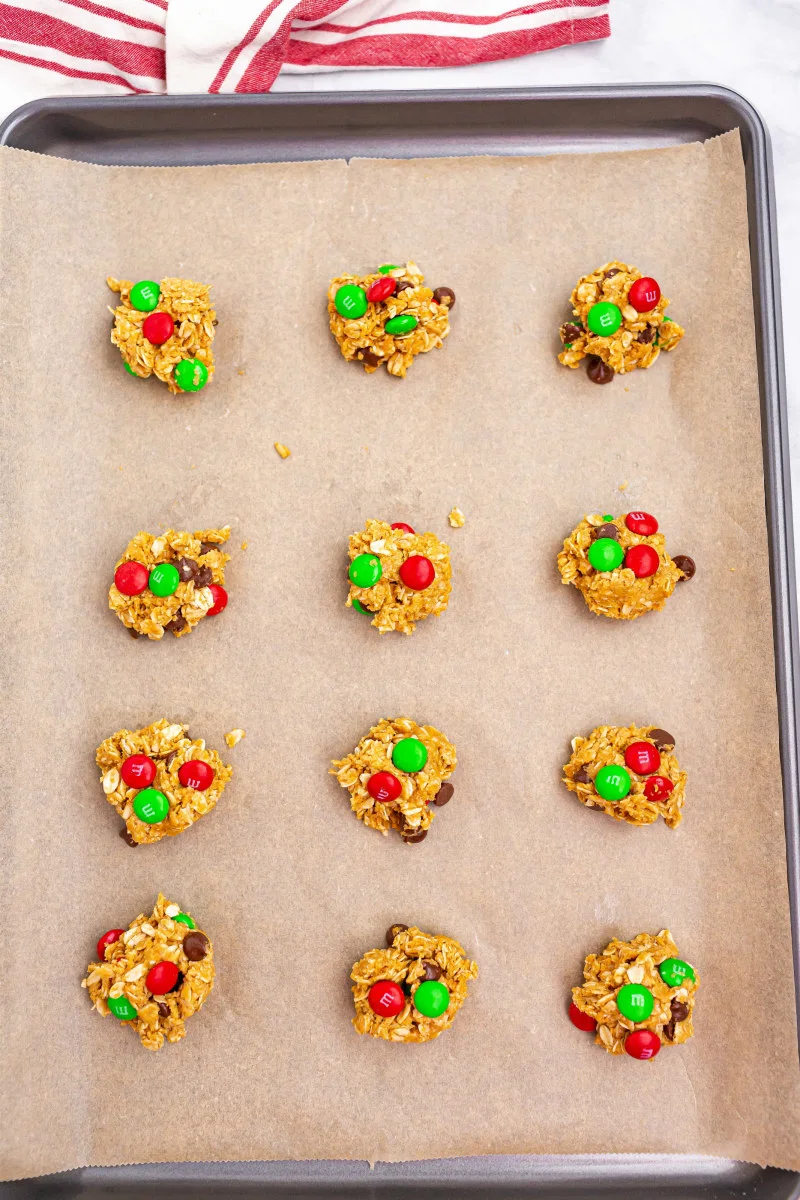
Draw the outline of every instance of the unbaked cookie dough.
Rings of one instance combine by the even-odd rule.
[[[227,606],[228,598],[224,585],[224,567],[231,557],[220,549],[230,536],[230,526],[219,529],[207,529],[192,533],[169,529],[157,537],[142,531],[132,539],[116,566],[114,581],[109,590],[109,605],[134,637],[145,636],[152,640],[160,640],[166,630],[178,637],[189,634],[204,617],[218,614]]]
[[[392,829],[398,831],[407,844],[423,841],[435,815],[435,809],[443,806],[453,797],[454,789],[447,781],[456,767],[456,749],[440,731],[431,726],[421,726],[406,717],[391,720],[383,719],[363,737],[354,751],[341,760],[335,760],[330,772],[350,794],[351,808],[360,821],[386,835]]]
[[[96,759],[105,796],[125,823],[121,836],[132,846],[156,842],[167,836],[177,836],[214,808],[232,775],[232,768],[223,763],[216,751],[206,747],[204,739],[191,740],[188,735],[188,727],[162,718],[139,731],[119,730],[97,748]]]
[[[94,1009],[103,1016],[111,1014],[134,1030],[146,1049],[158,1051],[165,1041],[178,1042],[186,1035],[185,1022],[199,1010],[211,992],[215,975],[212,944],[207,935],[198,929],[193,918],[160,894],[151,916],[140,914],[126,929],[110,929],[97,942],[98,961],[90,963],[81,986],[87,989]]]
[[[217,321],[207,285],[176,278],[166,278],[159,282],[144,280],[135,282],[107,277],[108,288],[120,294],[120,303],[112,310],[114,318],[110,341],[120,349],[125,368],[129,374],[142,378],[154,375],[166,384],[173,394],[200,391],[214,372],[212,342]]]
[[[569,1014],[572,1023],[580,1030],[595,1033],[595,1042],[612,1054],[626,1053],[635,1059],[646,1060],[654,1058],[663,1046],[673,1046],[686,1042],[693,1034],[692,1016],[699,980],[693,967],[682,959],[668,929],[654,936],[643,932],[628,943],[613,939],[600,955],[590,954],[585,960],[583,985],[573,988]]]
[[[591,514],[582,520],[567,538],[557,560],[563,584],[573,584],[582,594],[589,609],[596,614],[618,619],[633,619],[647,612],[661,610],[678,582],[690,580],[695,573],[695,563],[689,556],[679,555],[673,559],[666,553],[664,536],[658,532],[658,521],[647,512],[630,512],[621,516]]]
[[[432,290],[424,285],[424,278],[416,263],[409,262],[404,266],[385,264],[375,273],[361,277],[345,274],[333,280],[328,290],[328,307],[330,328],[345,360],[362,363],[367,373],[372,373],[383,364],[391,375],[403,377],[416,356],[441,345],[450,332],[449,313],[455,304],[455,294],[448,286]]]
[[[351,974],[356,1015],[352,1022],[358,1032],[394,1042],[429,1042],[450,1027],[466,998],[468,982],[478,976],[478,965],[467,958],[462,947],[452,938],[424,933],[418,928],[395,923],[386,933],[387,949],[371,950],[353,966]]]
[[[408,635],[413,633],[416,622],[433,615],[439,616],[446,610],[451,590],[450,548],[432,533],[417,534],[410,525],[369,519],[364,530],[349,536],[349,592],[346,603],[360,613],[373,616],[371,623],[381,633],[400,631]]]
[[[658,283],[651,277],[643,277],[640,271],[619,261],[612,261],[579,280],[571,295],[573,318],[561,325],[560,334],[564,348],[557,358],[564,365],[574,369],[586,357],[588,377],[595,383],[602,384],[612,381],[615,374],[652,366],[661,350],[672,351],[684,335],[684,329],[664,314],[669,302],[661,293]]]
[[[674,754],[675,740],[666,730],[656,727],[625,727],[602,726],[594,729],[588,738],[576,737],[572,740],[572,754],[564,769],[563,783],[587,807],[601,810],[616,820],[639,826],[651,824],[662,815],[668,828],[674,829],[681,823],[686,779]]]

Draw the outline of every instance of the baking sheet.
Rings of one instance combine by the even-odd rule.
[[[179,169],[95,168],[4,150],[0,156],[5,459],[7,614],[3,635],[11,747],[4,838],[3,1028],[8,1032],[4,1174],[17,1177],[87,1163],[200,1159],[346,1157],[388,1160],[477,1153],[700,1152],[797,1167],[798,1086],[743,171],[736,134],[700,146],[578,158],[322,163]],[[95,1019],[77,983],[99,933],[147,908],[160,887],[192,911],[214,939],[219,983],[184,1043],[152,1057],[108,1020]],[[243,724],[249,737],[230,754],[236,774],[217,811],[175,842],[130,852],[94,778],[93,747],[111,730],[164,715],[185,721],[217,747],[225,730]],[[565,999],[587,951],[665,924],[703,977],[694,1040],[650,1065],[609,1059],[564,1020]],[[348,966],[396,919],[457,936],[482,970],[454,1030],[429,1047],[403,1048],[359,1040],[349,1026]],[[113,561],[137,528],[233,524],[229,610],[181,642],[133,643],[103,604]],[[422,846],[404,847],[362,829],[324,768],[380,716],[401,713],[441,726],[459,749],[456,795]],[[447,348],[417,361],[405,381],[366,376],[339,360],[323,319],[324,286],[333,274],[408,256],[459,295]],[[614,255],[656,274],[690,335],[670,359],[601,391],[555,364],[556,329],[575,278]],[[217,377],[205,394],[176,401],[155,384],[124,378],[108,337],[106,273],[138,278],[178,272],[212,282],[219,315]],[[655,511],[674,553],[692,553],[700,570],[660,615],[620,626],[590,618],[576,592],[561,588],[552,562],[562,537],[584,511]],[[691,781],[681,830],[631,830],[592,818],[558,784],[568,738],[599,723],[638,721],[671,728]],[[408,639],[383,639],[342,605],[345,536],[373,514],[450,534],[456,582],[449,612]],[[468,514],[464,530],[448,531],[445,516],[455,502]],[[270,448],[278,439],[294,450],[285,464]]]

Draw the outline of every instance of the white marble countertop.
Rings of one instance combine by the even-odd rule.
[[[607,40],[559,49],[512,60],[451,69],[352,71],[314,75],[280,75],[275,90],[282,91],[540,86],[577,85],[632,82],[710,82],[725,85],[744,95],[763,115],[772,139],[776,183],[784,331],[800,326],[800,290],[793,286],[794,276],[800,273],[800,69],[800,0],[613,0],[611,7],[612,36]],[[785,335],[786,363],[797,557],[800,563],[800,361],[791,354],[793,339]]]

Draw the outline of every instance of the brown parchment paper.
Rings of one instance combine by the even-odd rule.
[[[737,135],[699,145],[582,157],[336,162],[177,169],[110,169],[0,151],[0,415],[3,425],[3,699],[2,1172],[13,1177],[82,1165],[164,1160],[343,1157],[392,1160],[514,1152],[694,1152],[800,1167],[797,1063],[758,405],[743,171]],[[79,982],[99,934],[149,908],[160,888],[190,911],[214,939],[218,985],[184,1042],[150,1055],[130,1032],[93,1014]],[[566,1004],[587,952],[665,925],[702,976],[694,1040],[648,1064],[609,1057],[567,1022]],[[109,733],[167,715],[224,751],[223,732],[244,726],[247,739],[227,755],[235,775],[216,811],[183,836],[131,851],[98,784],[93,749]],[[394,920],[457,936],[481,970],[453,1030],[429,1046],[392,1046],[354,1034],[348,970]],[[232,524],[229,609],[184,640],[133,641],[105,605],[113,564],[134,532]],[[442,728],[458,747],[455,796],[421,846],[383,838],[359,825],[327,768],[378,718],[402,713]],[[343,362],[326,328],[325,289],[331,276],[409,257],[458,296],[447,347],[418,359],[403,382]],[[688,336],[674,354],[603,389],[556,364],[557,328],[577,277],[615,256],[658,278]],[[202,394],[173,399],[160,384],[129,379],[110,341],[105,274],[136,279],[179,274],[211,283],[219,319],[214,383]],[[653,511],[673,553],[691,553],[699,569],[662,612],[627,624],[593,618],[554,568],[562,538],[585,512]],[[583,809],[559,783],[570,737],[601,723],[654,722],[673,731],[689,783],[682,827],[626,828]],[[344,605],[346,537],[370,516],[407,521],[451,542],[455,584],[448,613],[410,637],[381,636]],[[454,503],[468,516],[463,530],[446,526]],[[271,448],[277,439],[293,450],[285,462]]]

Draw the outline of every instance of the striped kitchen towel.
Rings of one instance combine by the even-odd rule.
[[[546,49],[609,36],[609,0],[545,0],[514,6],[510,0],[297,0],[107,0],[30,0],[22,4],[0,3],[0,56],[9,62],[6,87],[18,80],[21,98],[54,93],[261,92],[269,90],[279,72],[311,72],[382,67],[444,67],[515,57]]]

